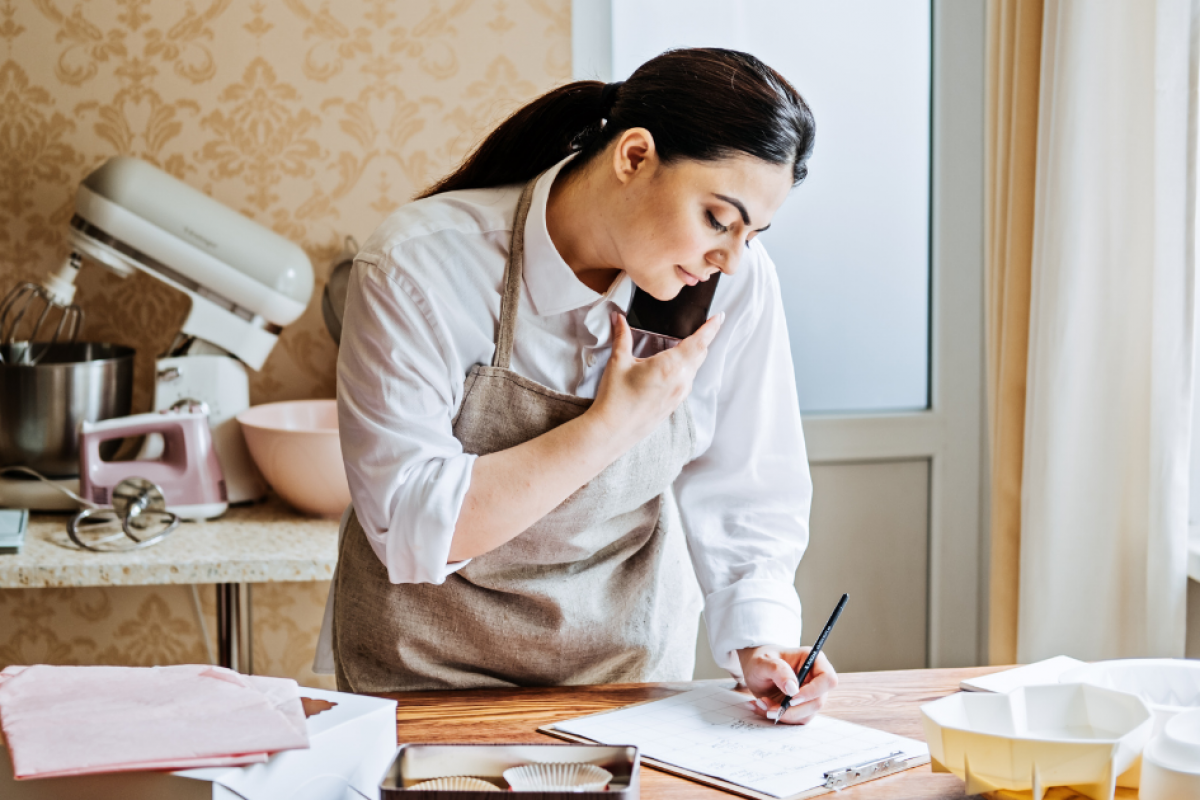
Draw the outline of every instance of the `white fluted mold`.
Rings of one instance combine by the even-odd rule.
[[[921,706],[922,720],[930,748],[933,771],[951,772],[965,781],[968,795],[999,790],[1032,791],[1033,800],[1041,800],[1051,786],[1069,786],[1092,800],[1113,800],[1118,776],[1137,761],[1152,731],[1152,715],[1144,701],[1134,695],[1084,684],[1022,687],[1008,694],[959,693]]]

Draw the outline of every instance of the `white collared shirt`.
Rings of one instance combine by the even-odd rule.
[[[337,374],[341,444],[354,506],[371,545],[394,583],[439,583],[468,562],[448,563],[451,541],[477,456],[465,453],[451,430],[470,367],[492,362],[503,278],[520,186],[443,193],[402,207],[380,225],[357,256],[349,284]],[[760,244],[752,241],[735,276],[722,276],[710,312],[728,315],[695,379],[689,399],[697,436],[695,455],[674,484],[694,569],[704,595],[707,632],[718,665],[740,675],[735,649],[762,644],[799,645],[802,620],[793,577],[807,544],[811,488],[787,332],[775,267]],[[611,352],[611,311],[628,307],[633,283],[622,273],[603,296],[584,285],[557,252],[546,227],[546,199],[561,162],[538,180],[526,226],[523,288],[511,369],[559,392],[593,398]]]

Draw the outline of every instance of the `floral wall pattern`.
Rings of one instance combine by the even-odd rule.
[[[49,272],[68,254],[65,236],[78,181],[113,154],[128,154],[147,160],[303,246],[315,267],[317,289],[303,317],[285,329],[265,368],[252,375],[252,402],[334,396],[335,347],[321,323],[319,293],[347,234],[363,240],[390,211],[454,166],[488,128],[523,101],[570,77],[570,0],[246,0],[0,0],[0,292]],[[0,666],[12,663],[176,663],[206,659],[188,587],[0,591]],[[79,275],[77,301],[86,312],[83,338],[136,347],[134,412],[150,409],[154,354],[165,350],[188,309],[187,298],[141,274],[122,279],[90,261]],[[320,684],[307,670],[325,596],[325,584],[264,584],[254,589],[254,658],[256,671]],[[202,607],[212,616],[211,588],[200,592]]]

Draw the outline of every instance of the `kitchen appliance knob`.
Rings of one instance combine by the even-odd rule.
[[[182,398],[171,405],[168,410],[177,413],[201,413],[207,416],[211,416],[211,410],[208,404],[204,401],[193,398]]]

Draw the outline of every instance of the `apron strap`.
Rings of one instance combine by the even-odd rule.
[[[514,218],[510,250],[506,265],[495,351],[492,366],[509,370],[520,300],[524,255],[525,228],[535,186],[541,174],[527,183],[520,197]]]

